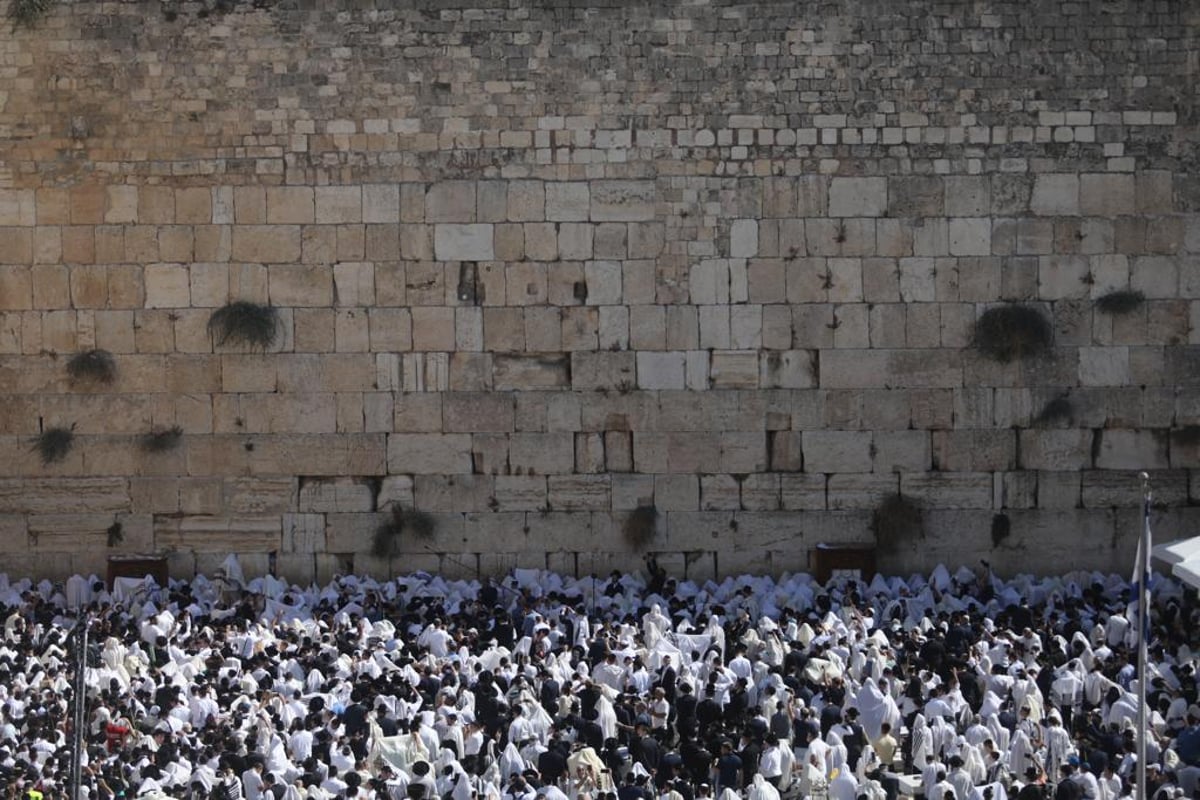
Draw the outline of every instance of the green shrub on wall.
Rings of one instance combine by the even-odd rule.
[[[973,339],[974,346],[988,358],[1004,363],[1040,355],[1050,348],[1052,340],[1052,329],[1050,323],[1040,311],[1033,307],[1015,304],[1007,304],[988,309],[977,321]]]
[[[277,310],[269,305],[262,305],[246,301],[235,301],[213,312],[208,323],[208,330],[217,346],[231,345],[236,346],[243,345],[251,349],[266,350],[276,342],[279,332],[279,320]]]

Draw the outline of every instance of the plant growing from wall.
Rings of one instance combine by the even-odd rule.
[[[48,13],[52,4],[52,0],[13,0],[9,10],[9,15],[14,24],[14,28],[21,27],[31,28]]]
[[[400,545],[405,536],[416,540],[428,542],[434,540],[436,533],[436,521],[429,513],[413,509],[407,509],[394,504],[389,515],[376,529],[372,538],[371,555],[380,559],[396,556],[400,551]]]
[[[654,505],[642,505],[634,509],[626,518],[622,527],[622,533],[627,543],[635,549],[640,550],[648,546],[657,533],[658,510]]]
[[[182,441],[183,430],[180,426],[176,425],[167,429],[153,430],[143,435],[140,440],[141,449],[150,453],[161,453],[175,449]]]
[[[1067,394],[1064,393],[1053,398],[1044,405],[1033,421],[1034,425],[1043,426],[1050,426],[1062,422],[1069,422],[1072,417],[1074,408]]]
[[[899,493],[886,496],[873,512],[871,527],[875,537],[877,549],[884,553],[898,553],[902,548],[911,546],[914,541],[923,537],[923,513],[920,507]]]
[[[63,461],[72,449],[74,441],[74,424],[70,428],[56,427],[47,428],[35,439],[31,449],[38,453],[44,466]]]
[[[208,323],[208,330],[217,346],[232,345],[244,345],[251,349],[266,350],[277,341],[279,330],[278,310],[268,305],[262,305],[246,301],[236,301],[216,310],[211,316]]]
[[[108,385],[115,381],[117,372],[116,362],[112,354],[99,348],[78,353],[71,357],[66,366],[67,374],[73,382],[91,382]]]
[[[124,535],[122,523],[119,521],[115,521],[110,525],[106,531],[107,537],[107,547],[112,548],[116,547],[124,541]]]
[[[984,356],[1005,363],[1039,355],[1049,349],[1052,339],[1052,329],[1050,323],[1040,311],[1033,307],[1016,304],[1007,304],[988,309],[977,320],[972,343]]]
[[[1146,298],[1142,292],[1134,290],[1117,290],[1106,294],[1096,300],[1095,306],[1100,312],[1116,316],[1130,313],[1140,307]]]

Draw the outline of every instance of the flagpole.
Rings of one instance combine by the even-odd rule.
[[[1149,473],[1141,472],[1143,499],[1143,524],[1140,538],[1137,588],[1138,594],[1138,670],[1138,725],[1136,779],[1136,797],[1140,800],[1147,800],[1148,795],[1146,783],[1147,767],[1146,762],[1148,719],[1147,706],[1147,679],[1149,615],[1149,585],[1151,536],[1150,521],[1150,511],[1152,496]]]

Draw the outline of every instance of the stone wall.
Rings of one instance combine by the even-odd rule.
[[[630,511],[656,506],[650,550],[673,572],[693,578],[804,569],[817,543],[872,542],[872,511],[898,492],[923,510],[923,522],[880,555],[889,572],[988,559],[1001,570],[1125,569],[1139,525],[1137,470],[1154,473],[1159,537],[1194,531],[1200,488],[1200,206],[1196,101],[1198,6],[1158,0],[1003,1],[850,0],[838,4],[776,0],[407,0],[343,3],[63,2],[0,44],[0,567],[45,576],[100,569],[113,553],[166,552],[176,575],[209,569],[236,551],[249,569],[324,580],[337,571],[433,570],[465,576],[536,565],[583,574],[637,565],[642,553],[625,536]],[[999,364],[972,347],[976,319],[1009,301],[1034,307],[1054,329],[1048,353]],[[215,344],[207,324],[215,309],[238,299],[276,307],[282,335],[265,352]],[[433,535],[406,537],[390,560],[369,555],[374,531],[395,506],[431,514]],[[68,378],[67,360],[94,347],[113,353],[118,375],[111,385]],[[73,447],[60,463],[44,464],[31,443],[50,427],[74,428]],[[140,438],[179,426],[179,446],[148,453]],[[1115,291],[1136,291],[1132,311],[1107,313],[1096,302]]]

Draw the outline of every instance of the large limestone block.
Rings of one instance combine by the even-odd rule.
[[[636,377],[635,354],[631,352],[603,352],[575,351],[571,354],[571,368],[572,388],[584,391],[626,389],[633,386]]]
[[[571,358],[565,354],[532,354],[495,354],[493,361],[493,378],[496,390],[527,390],[568,388],[571,384]]]
[[[864,431],[805,431],[803,435],[804,463],[806,472],[814,473],[870,472],[872,464],[871,448],[872,433]]]
[[[468,433],[452,434],[392,434],[388,436],[387,451],[388,471],[395,474],[468,474],[472,472],[471,438]]]
[[[468,475],[417,475],[413,477],[413,502],[416,507],[431,512],[481,512],[489,510],[494,505],[495,478],[487,475],[472,474]]]
[[[637,381],[640,388],[654,390],[685,389],[685,354],[681,352],[640,352],[636,354],[637,366]]]
[[[758,388],[760,374],[758,353],[754,351],[716,351],[712,353],[709,373],[713,389],[751,389]]]
[[[512,396],[508,393],[492,392],[449,392],[443,395],[443,408],[444,430],[448,432],[510,432],[514,430],[514,409]]]
[[[232,256],[234,261],[250,263],[289,263],[299,261],[301,253],[301,230],[299,225],[240,225],[233,228]]]
[[[381,475],[387,472],[384,436],[380,434],[354,434],[296,435],[216,435],[209,437],[194,437],[189,443],[186,455],[188,474],[194,476],[238,474],[259,475],[277,475],[294,473],[297,464],[303,465],[304,472],[311,475]]]
[[[1034,429],[1019,431],[1019,464],[1020,468],[1053,471],[1073,471],[1091,466],[1092,433],[1088,430],[1067,429],[1067,430]]]
[[[533,511],[546,509],[547,483],[545,475],[530,475],[521,474],[496,476],[495,483],[494,501],[491,505],[496,511]]]
[[[700,493],[699,502],[699,510],[710,511],[733,511],[741,509],[741,491],[737,479],[731,475],[718,474],[700,476],[699,489]]]
[[[190,276],[188,266],[181,264],[150,264],[144,269],[145,301],[147,308],[186,308],[191,304],[190,295]]]
[[[510,438],[509,463],[514,474],[542,475],[551,474],[568,474],[574,471],[574,435],[568,431],[554,433],[515,433]]]
[[[282,515],[282,555],[310,555],[326,551],[326,518],[324,514],[301,513]]]
[[[490,224],[458,224],[444,223],[435,226],[434,237],[434,247],[435,257],[441,261],[489,261],[495,257],[494,240],[494,226]]]
[[[1135,175],[1126,173],[1087,173],[1079,176],[1079,197],[1080,213],[1089,216],[1114,217],[1136,213],[1137,208],[1135,189]]]
[[[825,349],[820,352],[819,372],[821,388],[832,389],[856,389],[883,388],[888,385],[888,377],[890,354],[885,350],[833,350]]]
[[[1092,448],[1096,458],[1095,466],[1101,469],[1136,470],[1149,470],[1164,469],[1168,467],[1168,434],[1164,431],[1156,430],[1100,429],[1095,432],[1096,441]]]
[[[596,180],[590,184],[591,219],[598,222],[611,221],[634,222],[654,219],[655,213],[656,193],[654,181],[626,180]]]
[[[932,432],[933,459],[939,469],[949,471],[1001,471],[1013,469],[1016,465],[1016,431],[1011,429],[991,430],[968,430],[937,430]]]
[[[38,478],[34,479],[10,479],[0,480],[0,513],[26,514],[53,513],[68,509],[76,513],[102,513],[125,512],[131,510],[131,500],[128,480],[121,478]]]
[[[362,223],[362,190],[360,186],[320,186],[315,188],[315,206],[317,223],[324,224]]]
[[[588,221],[590,213],[590,193],[589,184],[585,182],[551,182],[545,184],[545,219],[551,221]]]
[[[282,514],[297,510],[297,480],[293,478],[283,478],[258,477],[254,478],[228,478],[225,483],[225,505],[231,513],[240,515],[263,514]]]
[[[1078,215],[1080,211],[1080,185],[1079,176],[1074,174],[1058,174],[1051,173],[1038,175],[1034,184],[1030,207],[1034,214],[1041,216],[1057,216]]]
[[[800,389],[814,388],[817,384],[817,376],[816,372],[817,360],[815,351],[805,350],[783,350],[763,353],[759,355],[760,385],[764,388]]]
[[[158,550],[173,549],[213,553],[267,553],[279,551],[282,543],[282,524],[280,515],[267,517],[185,516],[155,516],[155,545]]]
[[[884,216],[888,205],[887,179],[882,177],[869,178],[833,178],[829,187],[829,216],[834,217],[877,217]]]
[[[827,490],[828,494],[827,501],[830,509],[874,509],[885,497],[897,493],[899,481],[895,475],[874,473],[831,474],[828,479]]]
[[[1081,495],[1083,506],[1089,508],[1140,507],[1144,497],[1140,475],[1141,471],[1098,469],[1084,471],[1081,475]],[[1186,470],[1150,470],[1154,502],[1167,507],[1188,506],[1188,476]]]
[[[548,501],[551,508],[558,510],[572,511],[589,510],[608,510],[611,506],[611,480],[609,475],[553,475],[548,478]]]
[[[356,553],[369,551],[376,530],[387,521],[390,515],[375,513],[331,513],[324,516],[326,524],[324,535],[327,553]]]
[[[315,220],[315,205],[313,188],[305,186],[285,186],[281,187],[266,187],[266,209],[268,224],[312,224]]]
[[[476,199],[476,183],[472,181],[445,181],[431,185],[425,198],[425,220],[429,222],[470,223],[476,221],[477,208]]]
[[[966,473],[931,472],[927,473],[901,473],[901,494],[914,499],[921,505],[932,508],[992,508],[993,481],[990,473]]]
[[[327,265],[278,264],[268,267],[269,292],[271,304],[277,306],[301,306],[326,307],[332,305],[334,300],[333,283],[331,271]]]
[[[80,550],[99,550],[107,548],[108,537],[107,532],[116,520],[112,514],[55,513],[30,515],[28,519],[28,544],[36,551],[50,553],[67,553]]]

